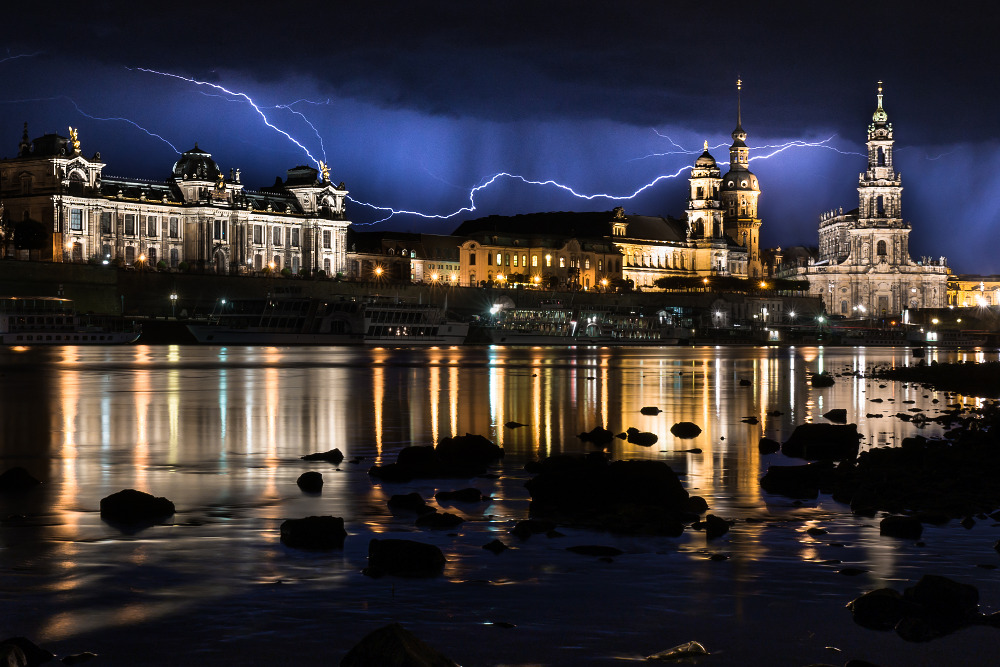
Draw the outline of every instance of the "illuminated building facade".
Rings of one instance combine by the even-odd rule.
[[[985,276],[965,274],[949,276],[947,283],[948,295],[948,305],[956,307],[981,307],[1000,306],[1000,276],[995,275]]]
[[[347,189],[332,184],[325,164],[319,170],[306,166],[295,167],[271,187],[255,191],[244,189],[238,168],[225,175],[210,154],[196,147],[181,154],[166,181],[154,182],[104,176],[100,153],[88,158],[82,154],[76,131],[70,128],[70,138],[51,133],[29,142],[26,124],[17,157],[0,160],[0,197],[8,226],[22,227],[21,239],[34,237],[36,242],[15,252],[26,258],[59,262],[106,262],[141,268],[177,268],[184,262],[198,270],[219,274],[244,275],[265,270],[335,274],[345,269],[347,221],[343,214]]]
[[[901,206],[901,177],[895,170],[893,159],[894,134],[882,103],[882,85],[879,81],[877,104],[867,135],[868,167],[860,174],[858,183],[859,207],[844,214],[843,209],[823,214],[820,218],[818,251],[815,258],[797,266],[785,266],[778,272],[784,277],[806,279],[810,282],[810,294],[823,298],[829,314],[860,318],[881,318],[898,316],[910,309],[943,307],[946,303],[948,270],[945,258],[924,257],[917,263],[910,258],[908,247],[910,225],[903,220]]]

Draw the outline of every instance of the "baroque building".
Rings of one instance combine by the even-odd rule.
[[[238,168],[224,174],[210,154],[196,146],[179,157],[165,182],[105,177],[100,154],[84,157],[76,129],[70,128],[70,138],[50,133],[29,142],[26,123],[17,157],[0,160],[0,201],[8,226],[39,230],[29,248],[14,251],[27,258],[60,262],[98,261],[174,269],[183,262],[205,272],[238,275],[267,270],[334,274],[345,271],[346,253],[345,185],[333,186],[327,167],[299,166],[288,170],[286,180],[277,179],[273,186],[256,190],[245,189]]]
[[[877,107],[867,131],[867,170],[860,173],[858,184],[859,207],[846,213],[841,209],[822,214],[819,223],[819,245],[816,257],[796,266],[780,267],[779,276],[809,280],[811,294],[823,298],[828,313],[847,317],[893,317],[915,308],[937,308],[946,305],[948,268],[944,257],[937,259],[926,257],[915,263],[910,257],[908,244],[911,227],[902,217],[901,195],[903,189],[900,174],[896,171],[893,158],[894,132],[883,106],[882,82],[878,82]]]

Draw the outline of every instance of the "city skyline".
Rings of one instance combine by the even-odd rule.
[[[689,169],[707,141],[714,158],[724,163],[736,118],[736,78],[743,78],[742,111],[753,170],[761,180],[761,246],[816,245],[819,215],[833,209],[857,207],[857,174],[864,169],[865,131],[875,108],[876,81],[885,81],[885,109],[897,132],[897,164],[904,190],[903,218],[912,223],[911,256],[944,256],[955,273],[1000,273],[1000,261],[985,242],[1000,217],[1000,198],[989,181],[999,152],[988,114],[995,94],[979,82],[996,57],[984,39],[990,18],[981,13],[930,18],[906,14],[901,3],[814,8],[776,2],[756,13],[726,3],[713,10],[667,8],[641,1],[610,8],[592,3],[498,3],[470,7],[437,2],[390,5],[377,14],[362,4],[299,6],[295,17],[251,2],[243,13],[198,17],[123,12],[124,4],[111,2],[79,14],[66,3],[66,28],[42,30],[52,9],[17,8],[0,62],[0,156],[14,156],[25,120],[31,137],[78,127],[84,155],[100,151],[108,175],[162,180],[180,153],[198,143],[223,169],[240,168],[248,188],[267,186],[295,165],[327,162],[334,182],[344,181],[352,197],[346,216],[363,228],[448,233],[467,219],[493,214],[624,209],[630,214],[683,216]],[[426,216],[389,214],[393,210],[418,211]]]

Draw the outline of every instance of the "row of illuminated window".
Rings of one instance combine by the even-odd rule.
[[[272,230],[272,243],[276,246],[282,246],[283,237],[287,238],[291,247],[300,247],[300,229],[292,228],[286,236],[282,227],[274,226]],[[136,236],[137,230],[142,231],[143,218],[135,214],[123,214],[123,233],[127,236]],[[70,209],[70,230],[84,232],[84,220],[83,209]],[[157,216],[145,216],[145,236],[159,236],[161,219]],[[170,217],[164,223],[168,238],[180,238],[180,217]],[[225,220],[216,219],[213,226],[213,236],[215,240],[226,241],[228,225]],[[100,212],[100,233],[110,235],[113,229],[111,212]],[[263,244],[264,225],[253,225],[253,240],[255,244]],[[332,232],[324,229],[322,236],[323,248],[332,248]]]
[[[487,266],[493,266],[495,261],[495,266],[518,267],[529,267],[529,254],[493,253],[485,252]],[[588,271],[591,267],[591,257],[585,257],[582,261],[574,257],[567,258],[562,255],[554,259],[560,268],[566,268],[568,263],[569,268],[582,268]],[[535,268],[539,267],[540,255],[530,255],[530,267]],[[544,259],[544,266],[550,269],[553,265],[553,258],[552,254],[545,254]],[[469,265],[474,267],[477,263],[476,252],[469,252]],[[597,271],[604,271],[604,259],[597,259]],[[611,271],[615,270],[613,266],[615,260],[608,260],[608,269]]]

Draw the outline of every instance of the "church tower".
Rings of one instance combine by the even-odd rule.
[[[687,240],[692,241],[718,241],[724,238],[722,215],[719,199],[719,193],[721,181],[721,172],[715,160],[708,150],[708,144],[706,140],[703,154],[697,159],[690,175],[688,205],[686,212],[687,226]]]
[[[730,235],[736,242],[747,249],[748,259],[747,272],[749,279],[763,277],[763,268],[759,247],[759,230],[761,222],[758,216],[757,207],[760,190],[757,178],[748,168],[749,158],[749,150],[745,142],[747,135],[742,126],[740,97],[742,82],[737,80],[738,100],[737,126],[732,133],[733,143],[730,148],[730,170],[722,180],[721,199],[724,215],[724,226],[726,234]]]
[[[859,222],[863,226],[903,227],[901,216],[901,177],[895,172],[893,160],[893,129],[883,108],[882,82],[878,81],[877,107],[867,133],[868,169],[859,176]]]

